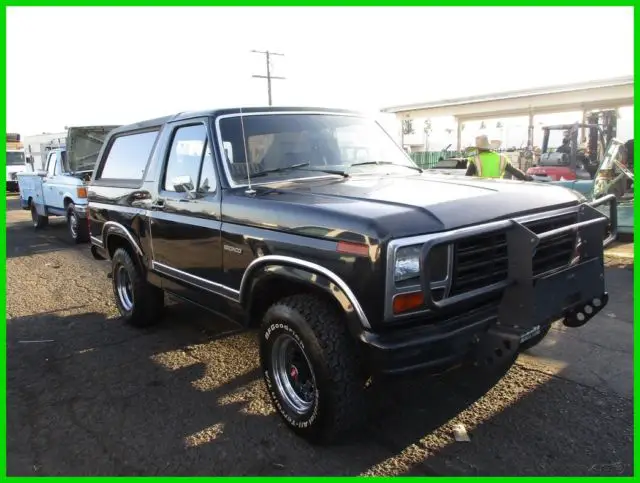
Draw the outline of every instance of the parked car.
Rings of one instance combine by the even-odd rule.
[[[273,107],[245,109],[224,109],[181,114],[125,126],[110,132],[102,149],[89,186],[88,203],[92,252],[97,259],[110,259],[115,301],[123,318],[137,327],[159,322],[166,292],[206,308],[245,327],[258,327],[261,366],[270,398],[288,427],[312,441],[328,441],[362,421],[366,414],[365,385],[372,375],[397,374],[420,369],[441,370],[470,361],[488,369],[512,365],[519,351],[540,341],[552,322],[561,318],[569,328],[583,325],[607,305],[603,263],[604,234],[609,219],[572,190],[540,184],[431,175],[422,171],[374,120],[349,111]],[[341,157],[349,146],[366,147],[367,156],[352,164]],[[615,205],[615,199],[607,197],[597,202]]]
[[[96,160],[104,139],[108,132],[118,126],[93,126],[89,127],[69,127],[65,145],[46,151],[46,169],[42,170],[32,165],[32,170],[22,172],[17,175],[22,208],[31,212],[34,229],[46,228],[50,216],[64,216],[67,222],[69,236],[74,243],[88,243],[88,228],[86,215],[87,193],[86,183],[90,178]]]

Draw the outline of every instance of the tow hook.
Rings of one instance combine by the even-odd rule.
[[[595,298],[589,303],[580,306],[574,307],[565,313],[563,323],[566,327],[575,328],[583,326],[605,307],[608,301],[608,293],[605,292],[602,296]]]

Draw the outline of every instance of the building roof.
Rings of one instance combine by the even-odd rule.
[[[556,85],[532,89],[508,91],[497,93],[466,97],[403,105],[382,108],[382,112],[393,113],[416,110],[441,108],[460,105],[494,101],[523,98],[548,94],[557,94],[566,92],[590,90],[608,87],[614,87],[634,84],[634,76],[621,77],[570,84]]]

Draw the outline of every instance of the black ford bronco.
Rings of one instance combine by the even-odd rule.
[[[350,111],[270,107],[185,113],[121,127],[107,135],[89,186],[89,218],[92,252],[97,259],[111,259],[114,297],[124,319],[138,327],[159,321],[166,293],[199,305],[247,327],[259,327],[260,358],[267,389],[280,415],[293,430],[311,440],[326,440],[362,419],[368,380],[380,374],[396,374],[418,369],[441,370],[468,363],[485,367],[512,363],[520,351],[541,341],[553,321],[562,319],[569,328],[583,325],[607,304],[602,249],[616,234],[616,204],[612,196],[596,201],[612,205],[608,218],[577,194],[564,188],[517,181],[488,180],[424,173],[374,120]]]

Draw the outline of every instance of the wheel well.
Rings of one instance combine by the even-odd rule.
[[[117,249],[122,248],[126,250],[133,260],[138,260],[137,254],[127,239],[119,235],[114,233],[107,236],[106,240],[106,245],[109,256],[111,260]]]
[[[280,276],[272,276],[261,280],[253,288],[253,295],[250,303],[248,325],[250,327],[257,327],[261,322],[264,314],[270,306],[279,300],[293,295],[304,294],[312,294],[326,302],[333,305],[341,313],[342,309],[336,300],[320,288],[303,282],[296,281]]]
[[[73,201],[70,197],[65,197],[63,202],[64,206],[65,211],[68,207]]]
[[[32,202],[32,197],[30,196],[27,201],[27,207],[30,208],[31,208]]]

